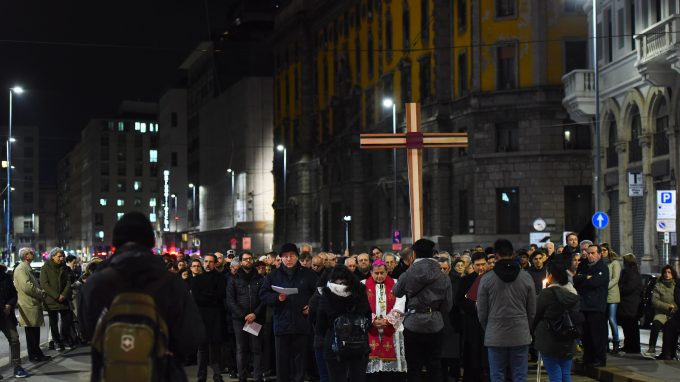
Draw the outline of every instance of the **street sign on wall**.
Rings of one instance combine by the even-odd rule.
[[[657,193],[657,219],[676,219],[676,190],[658,190]]]
[[[642,197],[644,194],[644,178],[641,173],[637,173],[629,172],[628,174],[629,196],[632,197]]]

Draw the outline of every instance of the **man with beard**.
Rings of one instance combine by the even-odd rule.
[[[215,268],[215,270],[219,272],[219,273],[223,273],[228,264],[225,264],[224,259],[224,255],[220,252],[215,252],[214,255],[216,259]]]
[[[209,363],[213,371],[213,381],[218,382],[223,381],[219,364],[221,355],[221,342],[223,338],[222,324],[224,320],[224,301],[226,290],[225,277],[216,270],[217,257],[213,254],[208,254],[203,258],[204,272],[191,280],[191,291],[206,329],[207,338],[198,348],[198,368],[197,381],[205,382],[207,378],[207,368]]]
[[[460,308],[463,314],[463,343],[464,355],[463,359],[464,375],[463,381],[467,382],[475,382],[488,380],[488,359],[486,350],[483,344],[484,338],[484,333],[478,317],[476,308],[477,290],[481,277],[487,272],[487,262],[485,253],[476,252],[472,256],[471,260],[474,271],[463,278],[460,283],[455,298],[455,305]]]
[[[250,324],[254,322],[260,325],[265,325],[265,312],[266,306],[259,300],[259,290],[263,282],[263,277],[259,275],[254,268],[252,252],[244,251],[240,257],[241,265],[232,278],[227,289],[227,303],[230,310],[236,339],[236,356],[239,382],[245,382],[248,365],[247,360],[252,358],[253,366],[253,376],[256,382],[263,381],[262,358],[262,336],[256,336],[243,330],[245,324]]]
[[[317,278],[312,270],[303,267],[298,263],[299,254],[297,246],[291,242],[282,246],[280,253],[282,264],[279,268],[275,269],[266,277],[259,294],[261,301],[273,307],[273,329],[275,337],[277,380],[281,382],[302,382],[304,378],[311,326],[308,318],[309,312],[309,301],[315,290]],[[287,295],[273,289],[275,287],[290,288],[296,288],[298,293]]]

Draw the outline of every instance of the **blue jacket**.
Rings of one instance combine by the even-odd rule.
[[[262,302],[274,307],[273,320],[273,327],[274,335],[311,335],[311,329],[310,320],[308,316],[303,314],[303,310],[308,304],[316,288],[317,277],[312,270],[302,267],[298,262],[293,269],[292,277],[289,277],[283,269],[283,263],[280,268],[274,269],[266,278],[260,290],[259,295]],[[278,300],[279,293],[273,290],[271,286],[276,286],[288,288],[297,288],[299,293],[292,295],[288,295],[285,301],[282,302]]]
[[[581,303],[580,307],[582,311],[606,312],[609,278],[609,270],[605,261],[601,258],[598,262],[592,265],[588,264],[587,260],[582,260],[578,267],[577,272],[573,279],[574,286],[581,298]]]

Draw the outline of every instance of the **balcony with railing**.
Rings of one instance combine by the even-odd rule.
[[[571,71],[562,77],[562,81],[565,89],[565,95],[562,104],[567,110],[572,120],[581,123],[585,123],[590,122],[595,113],[595,76],[593,70],[583,69]]]
[[[680,14],[674,14],[642,31],[641,33],[635,36],[638,56],[636,66],[641,75],[648,81],[657,86],[666,86],[671,85],[676,75],[680,72]]]

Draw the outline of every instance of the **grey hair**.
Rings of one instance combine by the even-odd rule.
[[[24,247],[20,249],[18,254],[20,259],[25,262],[25,258],[28,253],[32,253],[35,254],[35,252],[33,248],[29,247]]]
[[[580,247],[584,245],[585,244],[590,245],[588,246],[593,245],[593,242],[590,240],[584,240],[579,243],[579,245]]]

